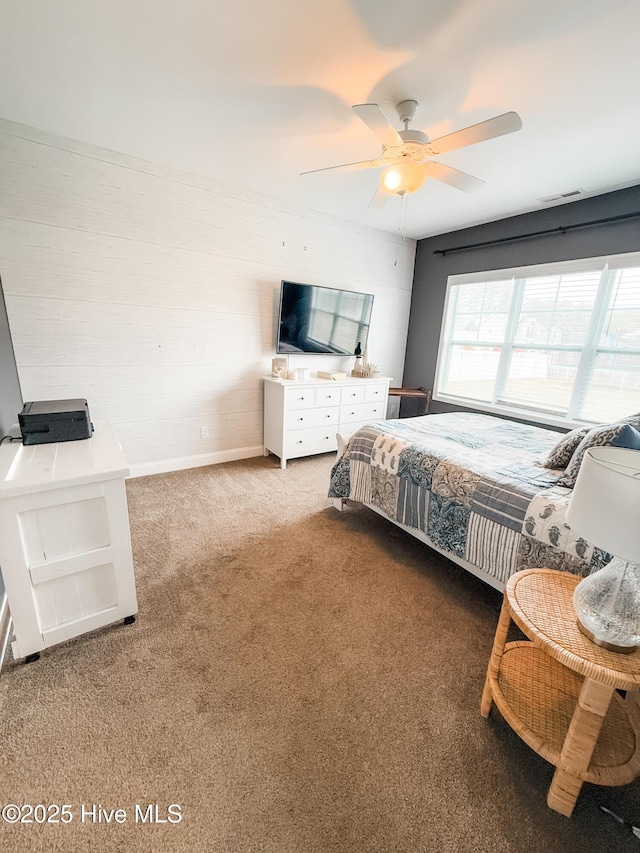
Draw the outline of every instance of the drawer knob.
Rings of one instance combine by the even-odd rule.
[[[354,415],[356,413],[352,411],[351,413],[350,411],[350,415]]]
[[[303,421],[304,419],[303,417],[299,417],[298,419],[299,421]]]
[[[326,418],[330,418],[331,416],[330,414],[326,414],[325,417]]]
[[[301,444],[303,443],[302,440],[298,440],[297,443],[297,444]]]

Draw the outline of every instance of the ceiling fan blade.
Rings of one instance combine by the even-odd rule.
[[[379,167],[385,164],[384,160],[381,159],[377,160],[369,160],[321,168],[307,171],[300,173],[302,175],[331,170],[341,170],[345,171]]]
[[[522,123],[520,116],[515,112],[509,112],[446,135],[429,142],[429,148],[433,156],[453,150],[517,131],[521,129]]]
[[[379,185],[376,191],[370,200],[367,206],[367,209],[381,209],[386,203],[390,197],[388,193],[384,191],[382,187]]]
[[[430,161],[425,164],[425,168],[427,177],[439,180],[465,192],[472,192],[481,188],[485,185],[485,181],[441,163]]]
[[[380,140],[384,146],[393,146],[402,145],[403,141],[381,108],[378,104],[367,103],[355,105],[351,108],[358,116]]]

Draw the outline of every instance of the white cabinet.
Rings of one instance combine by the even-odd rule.
[[[337,432],[352,433],[365,423],[386,418],[387,401],[390,377],[376,377],[372,379],[361,379],[351,378],[337,381],[324,379],[292,380],[264,378],[264,454],[271,452],[280,457],[282,469],[286,467],[286,460],[337,450]]]
[[[132,621],[137,605],[124,477],[130,473],[125,458],[108,424],[99,422],[91,439],[30,446],[14,443],[0,445],[0,563],[15,634],[12,647],[14,658],[35,656],[40,650],[121,619]]]

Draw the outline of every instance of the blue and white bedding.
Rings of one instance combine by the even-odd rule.
[[[454,413],[369,423],[352,436],[345,451],[332,470],[329,497],[349,499],[370,505],[392,520],[422,533],[432,544],[455,560],[471,564],[503,586],[510,575],[523,568],[549,567],[584,575],[607,562],[611,556],[576,535],[564,521],[571,490],[557,484],[564,471],[547,469],[540,464],[560,438],[557,432],[474,413]]]

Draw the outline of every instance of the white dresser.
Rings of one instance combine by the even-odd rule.
[[[305,380],[285,380],[267,377],[264,381],[264,454],[273,453],[280,458],[282,468],[286,467],[287,460],[337,450],[336,433],[352,433],[366,423],[386,418],[387,403],[390,377],[376,377],[372,379],[349,378],[344,380],[332,380],[312,378]]]
[[[131,622],[137,610],[137,605],[124,477],[129,473],[128,465],[109,425],[98,421],[91,439],[29,446],[18,443],[3,443],[0,448],[0,566],[5,584],[14,633],[12,648],[14,658],[36,659],[40,650],[121,619]]]

